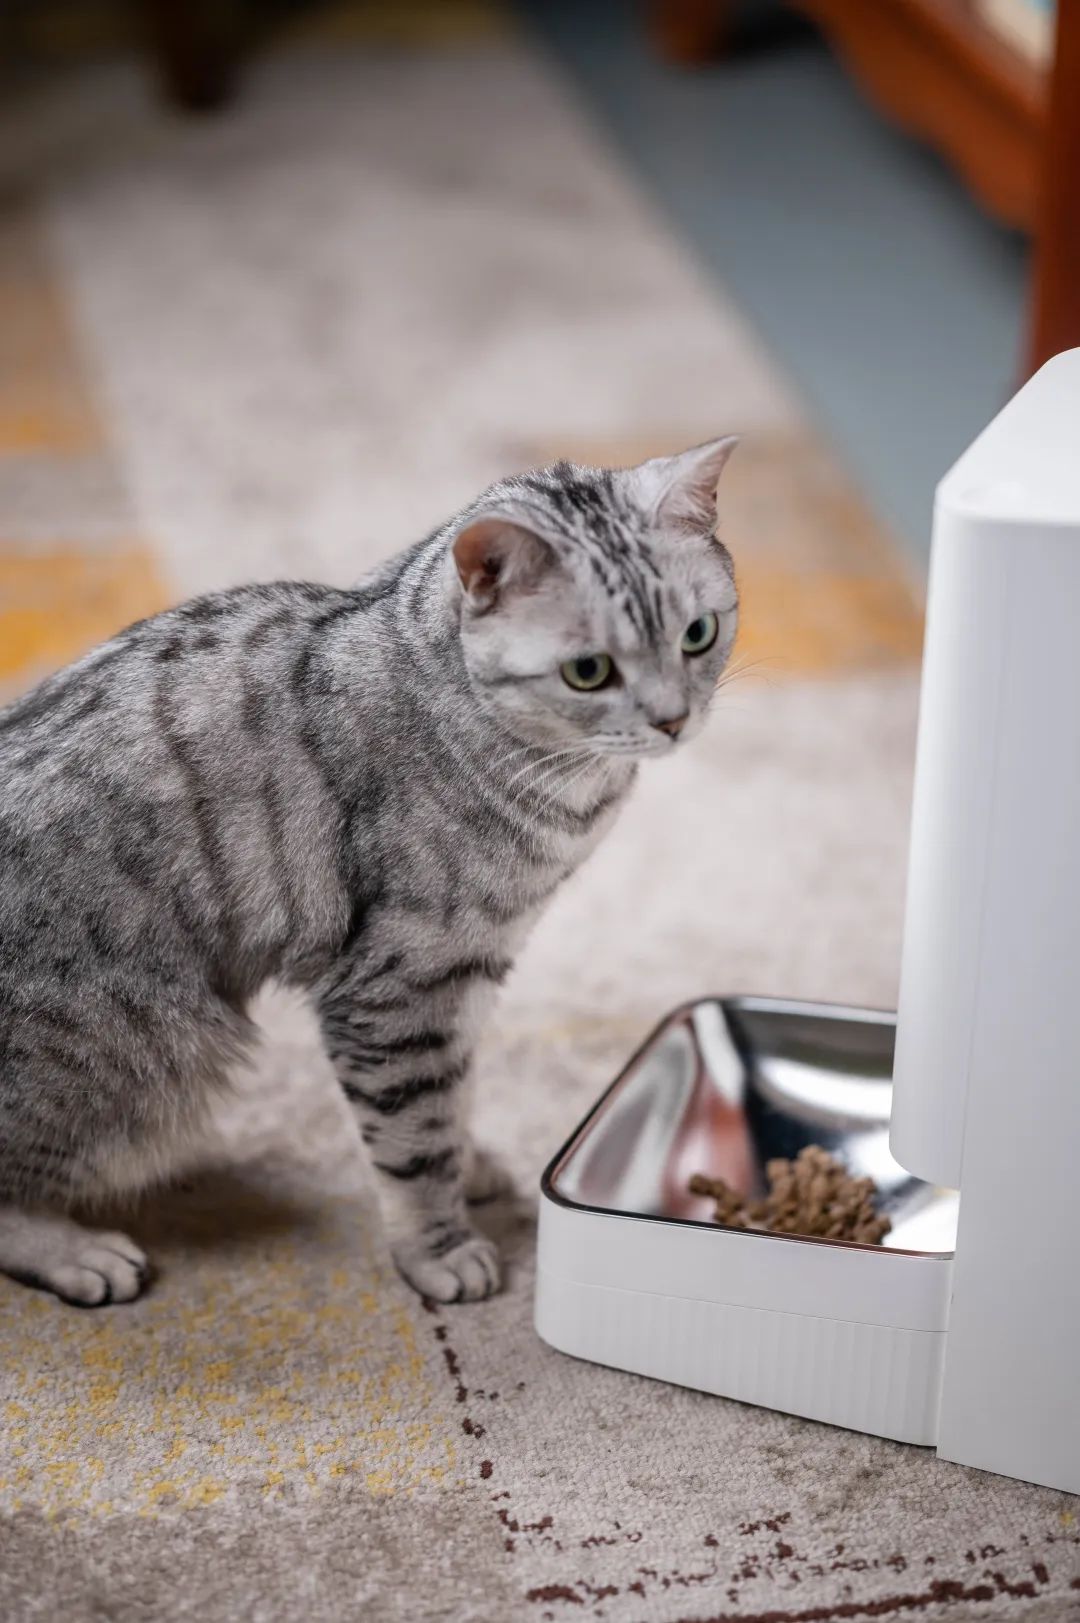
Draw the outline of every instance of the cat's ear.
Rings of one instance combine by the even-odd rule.
[[[686,524],[713,532],[717,522],[717,486],[724,467],[739,442],[738,436],[732,435],[710,441],[673,456],[658,458],[642,464],[638,471],[654,504],[653,510],[657,520],[677,524]]]
[[[510,519],[488,515],[471,519],[457,534],[452,547],[455,564],[464,591],[472,606],[481,611],[491,608],[509,592],[531,590],[554,564],[554,556],[550,547],[532,530]]]

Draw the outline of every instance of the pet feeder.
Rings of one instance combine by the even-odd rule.
[[[551,1345],[575,1355],[704,1390],[908,1442],[934,1445],[945,1458],[1080,1492],[1080,1250],[1074,1167],[1080,1142],[1080,770],[1080,349],[1047,364],[966,452],[937,490],[899,1015],[751,998],[702,1000],[672,1014],[612,1085],[543,1174],[538,1251],[536,1328]],[[710,1201],[687,1192],[690,1175],[702,1170],[756,1194],[767,1158],[819,1143],[877,1184],[893,1229],[881,1246],[728,1229],[712,1223]]]

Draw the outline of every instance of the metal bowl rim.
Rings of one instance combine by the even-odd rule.
[[[704,1003],[719,1004],[724,1011],[764,1011],[808,1016],[819,1019],[896,1026],[896,1012],[843,1004],[746,994],[727,996],[707,994],[689,999],[669,1012],[647,1035],[545,1167],[540,1180],[541,1196],[569,1210],[615,1219],[622,1219],[694,1229],[746,1239],[838,1248],[888,1257],[907,1257],[933,1261],[952,1262],[955,1253],[921,1251],[806,1235],[771,1233],[759,1230],[743,1230],[700,1219],[663,1216],[645,1212],[601,1207],[569,1198],[554,1187],[554,1177],[562,1161],[570,1154],[592,1121],[663,1032]]]

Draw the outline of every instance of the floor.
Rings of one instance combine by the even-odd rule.
[[[1016,384],[1024,306],[1026,245],[987,219],[940,161],[878,118],[813,29],[785,15],[775,0],[743,6],[743,26],[730,60],[690,70],[663,65],[647,48],[638,8],[619,0],[521,0],[528,21],[572,78],[589,112],[711,275],[733,294],[802,394],[810,413],[833,442],[870,503],[922,568],[928,550],[932,493],[937,480],[1006,398]]]
[[[386,551],[412,538],[505,468],[567,455],[589,462],[631,460],[740,427],[747,437],[729,477],[724,519],[739,553],[745,600],[741,653],[779,675],[825,674],[917,659],[922,619],[885,528],[811,433],[785,373],[772,362],[724,290],[675,245],[618,157],[589,132],[593,169],[564,184],[566,219],[549,178],[580,161],[573,136],[550,128],[528,159],[508,160],[501,191],[462,217],[455,199],[478,155],[447,159],[446,184],[418,194],[387,235],[377,208],[378,252],[348,259],[320,199],[331,187],[337,152],[309,181],[309,216],[264,224],[259,211],[278,183],[273,158],[248,153],[247,127],[271,116],[265,102],[277,61],[365,49],[389,67],[404,50],[435,42],[450,52],[513,36],[512,19],[495,5],[384,7],[359,3],[298,10],[267,47],[248,56],[236,107],[217,119],[181,118],[161,107],[122,30],[87,51],[78,35],[60,70],[30,72],[8,103],[0,175],[10,189],[0,228],[0,700],[171,597],[265,573],[268,551],[286,572],[348,576],[345,548],[358,520]],[[152,185],[107,212],[146,142],[162,142],[196,167],[204,150],[250,167],[240,206],[258,223],[283,270],[279,289],[242,257],[231,271],[217,229]],[[472,315],[469,341],[452,301],[480,254],[501,262],[500,307]],[[402,160],[427,139],[424,118],[412,108],[362,128],[359,173],[389,139],[400,142]],[[253,401],[245,381],[244,332],[270,323],[273,399]],[[307,287],[322,274],[328,298],[343,276],[352,284],[354,330],[330,333]],[[156,229],[146,234],[146,264],[99,287],[110,238],[132,255],[132,208]],[[417,304],[413,263],[438,219],[451,258]],[[310,366],[338,379],[341,409],[312,442],[305,400],[319,388]],[[399,411],[424,477],[406,481],[386,444],[388,413]],[[221,422],[206,412],[203,376],[237,346]],[[568,132],[588,123],[555,63],[547,65]],[[58,252],[78,218],[75,291],[56,276]],[[234,297],[247,326],[225,334],[214,313]],[[124,473],[113,458],[114,435],[138,422]],[[108,348],[95,376],[91,337],[98,319],[108,320]],[[303,165],[317,133],[298,129],[296,162]],[[515,240],[503,240],[506,207],[515,213]],[[390,360],[388,372],[370,364],[373,344]],[[187,450],[181,465],[170,435],[181,433]],[[301,442],[317,457],[310,467],[294,453]]]

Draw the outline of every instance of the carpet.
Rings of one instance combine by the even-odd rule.
[[[513,1172],[514,1194],[483,1214],[509,1262],[505,1293],[470,1309],[428,1309],[387,1268],[359,1147],[301,1001],[271,989],[258,1010],[266,1039],[208,1137],[205,1167],[128,1219],[161,1270],[151,1294],[127,1309],[83,1314],[0,1280],[0,1566],[7,1619],[471,1620],[605,1618],[614,1623],[813,1623],[887,1617],[1056,1620],[1080,1613],[1080,1523],[1071,1497],[940,1463],[930,1454],[571,1361],[540,1344],[530,1324],[536,1193],[540,1168],[660,1014],[693,993],[757,991],[888,1005],[895,999],[920,623],[903,568],[735,308],[699,275],[533,47],[500,26],[476,28],[465,38],[389,43],[350,29],[347,44],[301,31],[251,71],[238,109],[212,124],[165,118],[123,62],[79,67],[6,109],[0,298],[0,681],[13,691],[128,617],[211,585],[291,573],[346,582],[505,470],[560,455],[621,461],[739,428],[747,436],[725,490],[724,529],[743,577],[745,671],[695,749],[648,772],[615,833],[545,918],[512,977],[480,1057],[478,1132]]]

